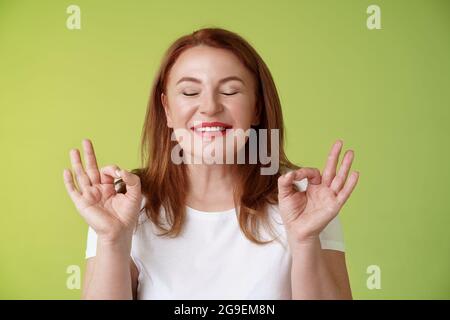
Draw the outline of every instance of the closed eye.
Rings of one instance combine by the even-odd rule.
[[[231,96],[236,94],[239,92],[235,91],[237,92],[232,92],[226,93],[228,92],[223,92],[220,94],[227,96]],[[189,93],[183,92],[183,95],[188,96],[195,96],[199,94],[197,93]]]
[[[183,95],[188,96],[194,96],[198,94],[199,93],[183,93]]]

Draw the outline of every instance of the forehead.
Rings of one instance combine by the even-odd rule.
[[[169,74],[169,82],[175,82],[179,79],[186,76],[199,78],[203,81],[213,80],[219,80],[222,78],[230,76],[239,76],[245,80],[249,80],[252,78],[251,74],[244,65],[234,53],[228,50],[219,48],[215,48],[203,45],[200,45],[186,50],[180,55],[172,67]]]

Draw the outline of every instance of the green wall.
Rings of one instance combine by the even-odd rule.
[[[68,265],[79,265],[84,269],[84,252],[87,227],[67,197],[62,181],[62,170],[69,165],[68,150],[80,146],[81,138],[88,137],[94,141],[100,165],[116,163],[127,169],[139,166],[139,139],[150,86],[161,57],[168,45],[179,36],[204,26],[219,26],[238,32],[254,45],[271,69],[281,96],[287,131],[287,152],[292,161],[305,166],[323,167],[329,147],[336,138],[343,138],[345,146],[355,150],[354,168],[360,171],[361,177],[357,188],[341,214],[347,249],[347,258],[354,299],[450,299],[449,173],[450,67],[450,1],[284,1],[97,1],[0,1],[0,159],[2,180],[0,198],[0,299],[79,299],[81,290],[69,290],[66,286]],[[370,30],[366,27],[367,7],[372,4],[380,5],[382,30]],[[81,7],[81,30],[68,30],[66,9],[71,3]],[[366,268],[375,264],[381,268],[381,289],[368,290]]]

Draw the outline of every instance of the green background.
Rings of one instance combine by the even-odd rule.
[[[139,142],[150,86],[163,53],[173,40],[200,27],[219,26],[239,33],[255,46],[272,71],[281,97],[287,132],[287,153],[291,160],[303,166],[323,167],[329,149],[335,138],[343,138],[344,146],[355,150],[354,168],[361,172],[359,185],[341,213],[347,249],[347,258],[354,298],[359,299],[450,299],[449,173],[450,67],[450,1],[260,1],[75,1],[0,1],[0,124],[1,164],[0,223],[0,299],[79,299],[80,291],[66,288],[66,267],[79,264],[83,270],[87,226],[77,213],[65,191],[62,180],[62,170],[69,165],[68,150],[79,146],[83,137],[90,137],[95,144],[100,165],[115,163],[128,169],[139,166]],[[366,28],[367,8],[371,3],[381,6],[381,31]],[[81,7],[81,30],[68,30],[66,9],[72,3]],[[381,267],[381,290],[370,290],[366,287],[367,269],[371,264]]]

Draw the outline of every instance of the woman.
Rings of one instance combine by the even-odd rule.
[[[90,299],[352,299],[346,265],[341,227],[337,215],[357,184],[358,172],[349,173],[354,152],[347,150],[337,173],[337,165],[343,142],[339,140],[333,145],[322,173],[317,168],[300,168],[288,161],[283,150],[283,126],[280,102],[269,70],[255,50],[237,34],[218,28],[207,28],[179,38],[167,51],[153,85],[144,125],[142,144],[144,168],[130,172],[113,165],[98,169],[93,147],[89,140],[83,140],[85,167],[81,162],[79,150],[74,149],[69,152],[77,183],[76,187],[71,170],[64,170],[64,179],[67,190],[78,210],[89,225],[83,298]],[[261,137],[260,128],[278,133],[275,140],[271,134],[264,136],[270,141],[264,145],[273,160],[278,160],[281,167],[273,174],[261,174],[268,164],[262,162],[260,152],[256,163],[248,160],[256,153],[250,146],[249,136],[239,136],[236,132],[248,132],[252,129]],[[244,163],[235,162],[175,161],[177,152],[184,159],[212,159],[203,151],[212,146],[223,151],[223,158],[231,154],[233,161],[240,154],[246,154]],[[115,183],[119,178],[123,184],[118,189]],[[296,188],[296,181],[308,183]]]

